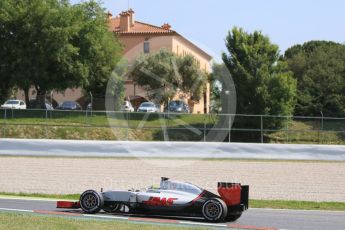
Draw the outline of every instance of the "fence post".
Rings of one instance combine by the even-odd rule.
[[[320,111],[321,115],[322,115],[321,122],[321,143],[323,143],[323,136],[324,122],[324,116],[322,111]],[[320,144],[320,139],[319,142]]]
[[[203,139],[205,143],[206,141],[206,118],[205,118],[207,115],[208,114],[204,114],[204,125],[203,134]]]
[[[230,144],[231,140],[231,130],[232,116],[233,115],[229,114],[229,130],[228,141]]]
[[[4,120],[3,135],[4,139],[6,136],[7,121],[7,109],[4,109]]]
[[[288,138],[289,132],[289,128],[288,121],[289,123],[289,118],[287,115],[286,120],[286,132],[285,130],[286,134],[286,145],[289,141],[289,136]]]
[[[46,119],[45,126],[45,136],[48,140],[47,128],[48,122],[48,111],[46,108],[45,113],[45,121]]]
[[[127,119],[127,123],[126,136],[127,141],[129,141],[129,123],[130,125],[129,120],[130,116],[129,113],[131,112],[127,112],[127,117],[126,115]]]
[[[261,131],[261,143],[263,143],[263,115],[260,115]]]
[[[164,118],[164,122],[163,122],[165,125],[165,129],[168,136],[169,136],[169,109],[168,112],[164,112],[164,111],[163,109]]]

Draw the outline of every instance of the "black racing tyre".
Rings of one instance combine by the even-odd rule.
[[[122,204],[114,202],[115,203],[105,204],[104,203],[103,210],[106,212],[111,213],[115,213],[120,212],[121,208],[122,208]]]
[[[203,216],[207,221],[214,222],[220,222],[224,221],[227,215],[227,207],[224,201],[218,198],[210,198],[212,199],[208,199],[203,205],[202,208],[202,212]]]
[[[104,203],[104,199],[102,195],[96,191],[92,190],[88,190],[84,192],[83,192],[80,197],[80,205],[82,210],[86,213],[91,214],[98,213],[103,207]]]
[[[228,213],[227,218],[226,216],[226,221],[232,221],[230,222],[235,221],[237,220],[237,219],[241,217],[242,213],[243,212],[239,212],[231,213],[232,212]]]

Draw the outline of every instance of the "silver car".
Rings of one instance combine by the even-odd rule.
[[[159,107],[152,102],[145,102],[143,103],[142,103],[139,107],[137,111],[140,112],[160,112],[160,111]]]
[[[124,112],[134,112],[134,108],[131,103],[130,101],[125,101],[121,107],[121,108],[120,110]]]

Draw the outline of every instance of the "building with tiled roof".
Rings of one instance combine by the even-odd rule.
[[[109,30],[117,34],[120,41],[124,47],[124,57],[130,61],[132,61],[141,54],[158,52],[162,47],[178,55],[192,55],[200,68],[206,72],[210,72],[210,62],[212,57],[193,43],[172,29],[168,23],[165,23],[161,26],[157,26],[135,20],[135,13],[131,8],[130,10],[122,12],[117,16],[115,17],[110,13],[108,13],[108,18]],[[204,96],[199,102],[195,103],[187,96],[182,94],[176,95],[175,99],[183,100],[189,104],[193,113],[208,113],[209,111],[210,93],[209,84],[207,84]],[[138,106],[143,100],[146,100],[147,92],[130,80],[126,80],[126,97],[131,98],[134,106]]]

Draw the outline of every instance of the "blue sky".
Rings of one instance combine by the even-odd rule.
[[[330,40],[342,43],[345,43],[345,1],[341,0],[239,0],[236,1],[232,0],[129,0],[129,5],[136,13],[136,20],[145,22],[160,26],[167,22],[171,25],[173,29],[204,48],[218,59],[222,51],[226,50],[224,40],[229,30],[234,26],[242,27],[249,32],[256,30],[261,30],[264,34],[269,36],[272,42],[280,46],[281,53],[294,44],[300,44],[310,40]],[[128,0],[103,0],[103,6],[112,12],[114,16],[120,12],[128,8]],[[73,4],[81,0],[72,0]]]

